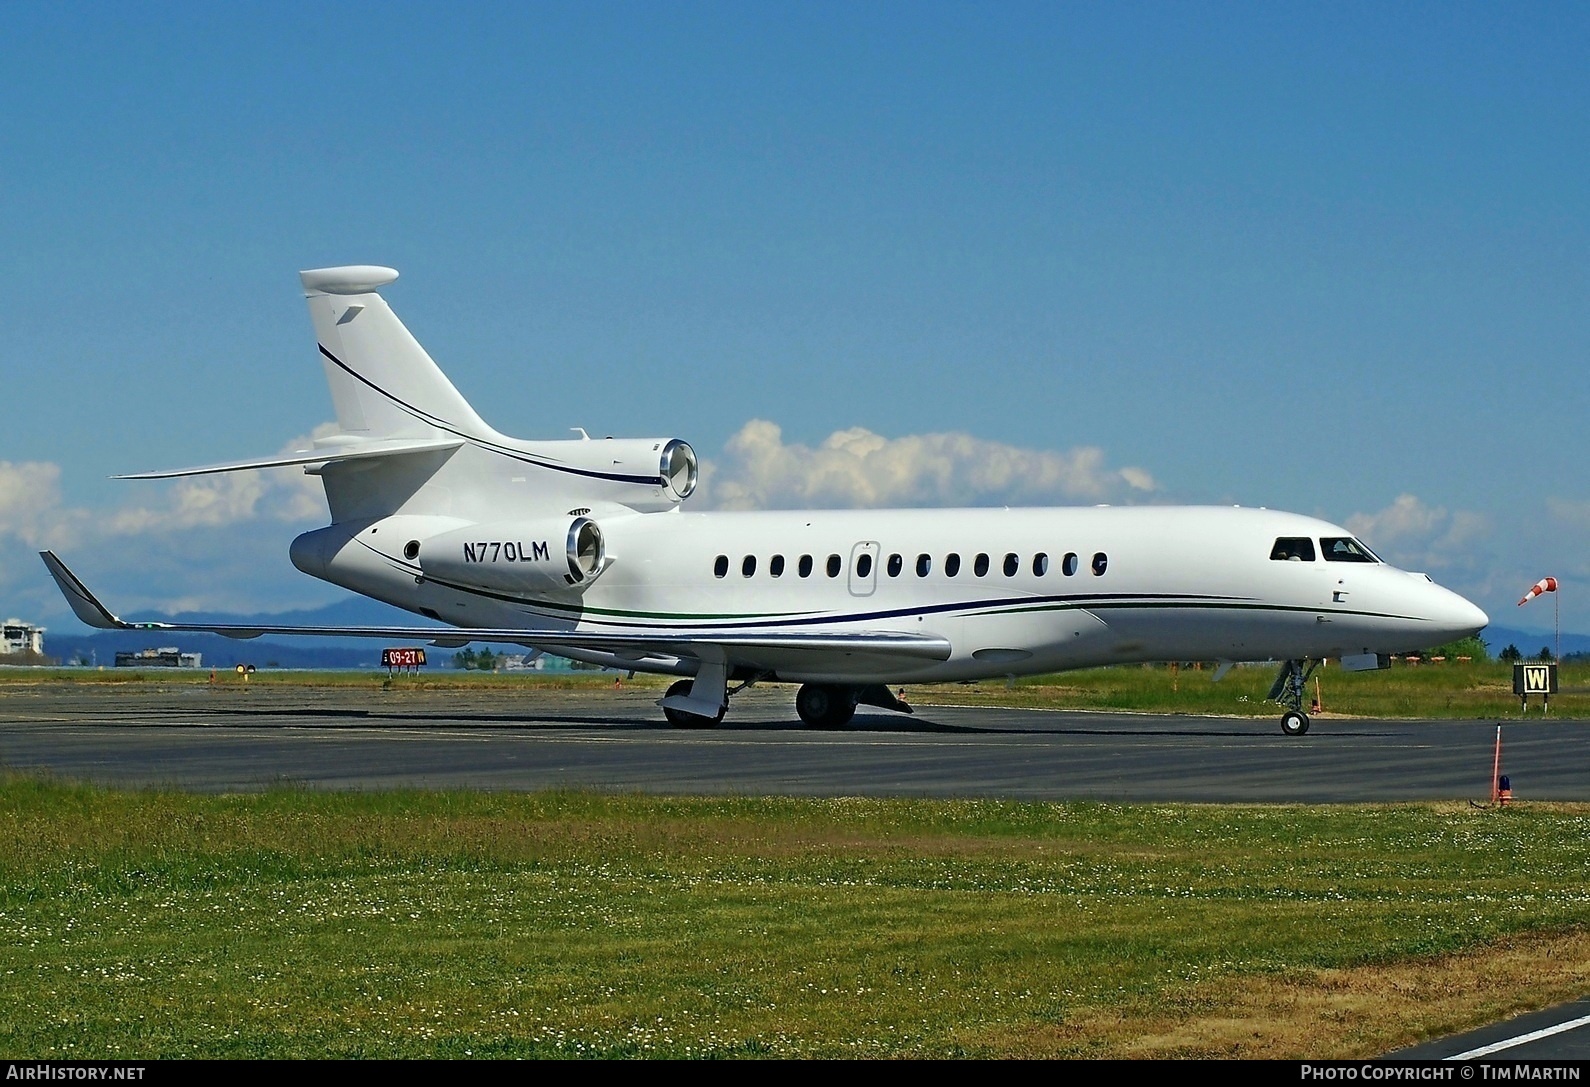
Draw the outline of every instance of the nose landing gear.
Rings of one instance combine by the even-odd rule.
[[[1310,725],[1310,718],[1302,709],[1306,682],[1321,662],[1317,660],[1294,659],[1283,662],[1279,673],[1267,697],[1285,708],[1281,721],[1282,732],[1290,736],[1300,736],[1306,733]]]

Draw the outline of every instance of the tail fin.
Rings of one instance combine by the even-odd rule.
[[[375,290],[398,277],[394,269],[372,266],[349,266],[302,271],[300,275],[341,430],[365,438],[439,438],[445,436],[484,437],[495,433],[475,412]]]

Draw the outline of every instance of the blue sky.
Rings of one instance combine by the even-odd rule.
[[[325,520],[302,476],[188,487],[109,482],[108,474],[270,453],[332,416],[294,273],[329,263],[386,263],[404,272],[386,297],[486,418],[510,434],[681,435],[714,466],[701,504],[1216,502],[1289,508],[1351,525],[1387,556],[1472,596],[1502,624],[1550,628],[1549,605],[1512,606],[1543,573],[1561,578],[1564,627],[1590,630],[1590,482],[1586,469],[1590,281],[1590,11],[1570,4],[823,4],[197,5],[12,4],[0,10],[0,352],[6,407],[0,453],[0,611],[73,627],[31,551],[55,545],[121,607],[275,610],[326,603],[340,595],[290,569],[287,541]],[[838,463],[855,478],[824,489],[799,478]]]

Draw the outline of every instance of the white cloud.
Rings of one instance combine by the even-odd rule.
[[[1450,570],[1469,571],[1474,568],[1477,555],[1475,544],[1490,531],[1490,521],[1484,514],[1467,511],[1450,512],[1444,507],[1427,505],[1414,495],[1402,494],[1389,506],[1375,513],[1356,513],[1347,518],[1345,525],[1390,561],[1405,568],[1432,571]]]
[[[1157,488],[1151,474],[1140,468],[1108,468],[1102,449],[1081,446],[1065,452],[1024,449],[959,433],[926,434],[889,439],[860,427],[835,432],[816,447],[784,443],[780,426],[765,420],[751,420],[727,442],[723,461],[707,461],[703,469],[702,504],[712,508],[739,509],[810,507],[937,506],[1033,503],[1105,499],[1134,491],[1147,493]]]
[[[0,463],[0,584],[9,596],[49,615],[65,610],[33,552],[48,547],[103,578],[116,607],[129,611],[145,608],[167,611],[222,608],[248,610],[301,606],[327,594],[292,571],[286,560],[287,543],[296,529],[323,523],[327,514],[320,482],[296,467],[185,478],[166,482],[127,482],[128,496],[140,500],[106,511],[66,505],[59,466],[49,462]],[[311,439],[337,429],[326,423],[311,435],[283,445],[283,452],[305,447]],[[283,532],[257,530],[261,521],[283,526]]]
[[[1443,585],[1458,592],[1483,607],[1495,622],[1515,621],[1507,606],[1515,602],[1520,586],[1528,586],[1521,579],[1517,538],[1509,539],[1501,555],[1491,519],[1477,512],[1428,505],[1413,494],[1402,494],[1389,506],[1375,513],[1355,513],[1344,524],[1390,562],[1404,569],[1427,572]]]
[[[78,542],[181,531],[199,527],[220,527],[263,519],[290,522],[308,520],[324,514],[325,506],[319,481],[296,467],[183,478],[165,483],[129,482],[129,489],[153,490],[162,501],[145,505],[128,505],[103,513],[63,505],[59,466],[48,462],[0,462],[0,536],[9,535],[31,546],[65,547]],[[297,438],[281,447],[283,453],[306,447],[313,438],[336,430],[335,424],[323,424],[309,437]]]
[[[237,472],[183,478],[166,485],[165,504],[155,509],[122,510],[114,519],[110,531],[119,534],[153,531],[175,531],[201,527],[217,527],[257,520],[296,522],[325,517],[326,509],[321,482],[297,467]],[[313,439],[339,432],[336,423],[323,423],[309,435],[292,439],[276,452],[281,455],[309,447]]]
[[[1590,501],[1565,499],[1549,496],[1546,500],[1547,511],[1550,518],[1566,527],[1590,533]]]
[[[0,461],[0,535],[9,535],[33,546],[70,512],[60,509],[60,466],[47,462],[20,462]]]

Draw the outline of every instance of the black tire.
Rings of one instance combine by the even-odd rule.
[[[831,702],[831,691],[822,685],[807,684],[802,686],[797,693],[796,708],[801,721],[809,727],[824,727]]]
[[[834,728],[843,726],[852,719],[855,709],[855,702],[849,689],[839,686],[820,684],[808,684],[801,687],[797,695],[796,706],[800,718],[807,726],[817,728]]]
[[[1282,732],[1289,736],[1301,736],[1308,731],[1310,724],[1309,717],[1300,711],[1292,710],[1283,714],[1281,721]]]
[[[837,690],[840,697],[828,721],[828,727],[839,728],[848,725],[854,717],[856,704],[849,696],[850,692],[841,688]]]
[[[715,728],[723,719],[726,707],[720,709],[715,717],[707,717],[665,707],[664,714],[666,720],[675,727],[688,728]],[[680,680],[671,685],[667,691],[665,697],[688,696],[693,688],[693,680]]]

